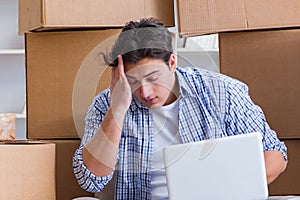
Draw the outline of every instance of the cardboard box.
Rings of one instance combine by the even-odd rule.
[[[20,199],[25,200],[39,200],[44,199],[51,200],[55,200],[55,150],[55,144],[38,142],[39,141],[0,141],[0,200]]]
[[[128,0],[124,1],[114,0],[107,1],[101,0],[87,0],[83,1],[63,0],[65,1],[57,0],[19,0],[19,34],[21,35],[26,32],[36,30],[62,29],[71,28],[83,28],[116,27],[121,27],[128,21],[133,20],[137,20],[143,17],[154,17],[158,18],[168,26],[174,26],[174,11],[173,0]]]
[[[299,154],[300,150],[300,141],[299,139],[295,139],[293,140],[284,140],[285,144],[287,145],[288,153],[288,157],[289,161],[286,169],[285,172],[280,175],[273,183],[269,185],[269,194],[272,195],[300,195],[300,175],[299,171],[300,167],[300,158]]]
[[[89,197],[87,196],[93,197],[95,193],[91,193],[87,192],[80,187],[75,176],[73,172],[72,161],[73,156],[76,150],[79,146],[80,145],[80,141],[79,139],[77,140],[47,140],[47,141],[55,144],[56,148],[56,175],[55,173],[56,181],[56,200],[70,200],[77,197]]]
[[[191,36],[228,31],[245,30],[290,27],[300,27],[300,0],[291,0],[287,1],[285,0],[231,0],[227,1],[221,0],[177,0],[178,24],[179,32],[181,36]]]
[[[300,94],[300,81],[299,77],[300,71],[300,29],[293,29],[291,30],[257,31],[244,32],[226,33],[219,34],[220,64],[220,71],[225,74],[238,79],[246,83],[249,87],[249,91],[253,101],[257,104],[262,107],[270,127],[275,130],[280,138],[300,138],[300,128],[299,124],[300,114],[300,108],[299,104]]]
[[[25,35],[26,45],[26,70],[27,92],[27,138],[44,139],[81,138],[84,128],[84,119],[89,105],[98,91],[105,89],[110,85],[110,70],[104,62],[100,53],[109,51],[120,31],[116,29],[111,30],[85,31],[55,32],[41,32],[29,33]]]

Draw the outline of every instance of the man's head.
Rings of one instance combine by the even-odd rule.
[[[167,28],[158,19],[152,18],[144,18],[137,22],[131,21],[127,23],[122,30],[122,31],[115,43],[111,52],[110,58],[114,61],[109,66],[117,66],[118,62],[117,57],[118,55],[122,55],[123,61],[126,65],[127,63],[132,64],[136,64],[140,59],[147,58],[162,59],[167,65],[171,54],[173,53],[172,40],[171,34]]]
[[[121,54],[124,65],[124,70],[126,74],[126,77],[134,95],[148,108],[158,107],[164,105],[168,105],[177,99],[176,94],[177,94],[175,73],[176,65],[176,59],[173,53],[171,33],[168,30],[163,24],[156,19],[152,18],[148,18],[135,22],[132,21],[127,23],[116,41],[111,53],[111,57],[114,61],[109,65],[114,66],[118,66],[118,61],[117,56]]]

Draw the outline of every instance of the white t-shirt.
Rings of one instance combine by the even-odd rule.
[[[153,200],[158,199],[168,199],[168,194],[166,182],[165,168],[164,164],[163,153],[162,151],[164,147],[173,144],[177,144],[182,143],[180,136],[178,132],[178,99],[170,105],[165,106],[155,109],[150,109],[153,115],[154,125],[154,151],[152,163],[151,168],[152,173],[151,178],[151,195]]]

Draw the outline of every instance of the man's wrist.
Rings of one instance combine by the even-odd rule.
[[[85,145],[85,149],[97,160],[107,167],[111,169],[113,169],[115,165],[117,159],[118,149],[118,145],[113,143],[100,127],[99,128],[99,129],[90,141]]]

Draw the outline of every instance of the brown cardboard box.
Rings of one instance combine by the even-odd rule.
[[[288,0],[290,1],[282,0],[226,0],[228,1],[220,0],[177,0],[178,26],[180,35],[185,36],[191,36],[228,31],[242,30],[261,29],[270,28],[293,27],[300,26],[300,0]]]
[[[39,200],[44,199],[51,200],[55,200],[55,178],[54,174],[55,170],[55,144],[38,142],[39,141],[0,141],[0,200],[12,200],[16,199],[29,200]]]
[[[299,171],[300,167],[300,154],[299,156],[300,148],[300,141],[299,139],[295,139],[293,140],[284,140],[288,150],[288,159],[289,159],[287,167],[284,173],[281,174],[273,183],[269,185],[269,191],[270,195],[300,195],[300,175]]]
[[[44,139],[73,138],[79,138],[83,134],[84,118],[88,107],[97,92],[108,87],[110,83],[110,69],[105,64],[99,52],[106,53],[114,42],[120,30],[116,29],[112,30],[82,31],[58,32],[41,32],[29,33],[25,35],[26,45],[26,70],[27,92],[27,138]]]
[[[92,193],[87,192],[82,189],[81,188],[78,183],[73,172],[72,161],[72,159],[76,149],[79,147],[80,142],[79,138],[78,140],[46,140],[48,141],[55,144],[56,146],[56,200],[70,200],[77,197],[85,197],[89,196],[93,197],[95,195]]]
[[[114,0],[107,1],[101,0],[86,0],[82,1],[64,0],[65,1],[57,0],[19,0],[19,33],[20,35],[26,32],[34,30],[60,29],[73,28],[85,28],[114,27],[120,27],[130,20],[137,20],[143,17],[154,17],[158,18],[168,26],[174,26],[174,11],[173,0],[128,0],[124,1]]]
[[[300,94],[300,81],[299,77],[300,71],[300,29],[293,29],[289,30],[259,31],[224,33],[219,33],[220,67],[221,72],[244,82],[249,86],[249,91],[252,98],[255,103],[262,107],[270,127],[275,130],[280,138],[300,138],[300,128],[299,124],[300,114],[300,108],[299,104]]]

